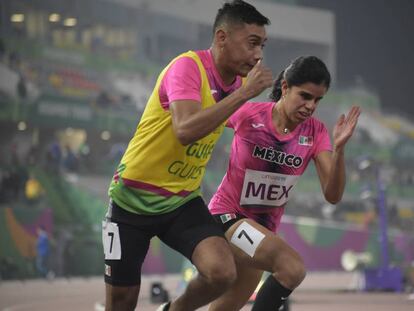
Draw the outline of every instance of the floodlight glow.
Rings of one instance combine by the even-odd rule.
[[[17,127],[19,131],[23,131],[27,129],[27,125],[24,121],[20,121],[17,126]]]
[[[56,13],[53,13],[49,15],[49,22],[59,22],[60,20],[60,15]]]
[[[77,22],[77,19],[75,18],[66,18],[64,21],[64,26],[71,27],[72,27],[76,26]]]
[[[109,131],[103,131],[101,134],[101,139],[106,141],[110,139],[111,137],[111,135]]]
[[[23,22],[25,18],[24,14],[17,13],[12,15],[10,20],[15,23],[19,23]]]

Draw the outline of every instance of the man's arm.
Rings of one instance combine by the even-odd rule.
[[[235,91],[213,106],[203,109],[199,102],[186,100],[180,101],[175,101],[170,104],[170,109],[172,116],[173,129],[178,139],[184,146],[192,143],[207,135],[213,131],[237,110],[241,106],[250,99],[258,95],[264,90],[272,85],[273,81],[271,71],[263,66],[258,62],[248,75],[246,81],[242,87]]]

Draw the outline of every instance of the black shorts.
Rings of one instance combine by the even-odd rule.
[[[118,225],[121,251],[121,259],[105,259],[105,282],[115,286],[132,286],[140,284],[141,267],[149,248],[151,238],[156,236],[162,241],[169,246],[182,254],[191,261],[192,254],[198,243],[207,238],[213,236],[219,236],[224,238],[224,232],[211,215],[206,205],[201,197],[197,197],[172,212],[155,216],[147,216],[135,214],[124,210],[113,202],[110,204],[111,214],[110,221]]]
[[[241,219],[247,218],[246,217],[240,214],[230,213],[226,213],[228,214],[217,214],[213,215],[214,219],[220,224],[224,232],[228,232],[226,231],[235,223]]]

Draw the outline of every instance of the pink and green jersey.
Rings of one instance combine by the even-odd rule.
[[[245,103],[228,121],[227,126],[234,129],[234,133],[228,169],[217,191],[210,202],[209,209],[212,214],[240,214],[252,219],[273,231],[277,229],[286,204],[291,196],[295,185],[311,160],[321,152],[332,150],[328,132],[323,123],[313,117],[308,119],[296,127],[294,131],[286,135],[280,135],[276,130],[272,121],[272,110],[276,104],[271,102],[263,102],[259,103]]]
[[[178,140],[173,129],[169,104],[174,101],[189,100],[200,102],[202,109],[208,108],[241,86],[242,79],[238,76],[232,85],[226,86],[217,72],[210,49],[196,52],[190,51],[179,56],[170,63],[159,76],[153,92],[151,95],[133,138],[132,138],[112,180],[109,190],[110,197],[119,206],[131,212],[144,215],[154,215],[166,213],[172,211],[200,194],[200,185],[213,149],[223,130],[224,123],[211,133],[197,141],[187,146],[183,146]]]

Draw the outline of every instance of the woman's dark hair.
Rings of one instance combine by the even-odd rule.
[[[331,81],[331,77],[329,72],[326,66],[323,61],[318,58],[314,56],[302,56],[297,58],[284,70],[279,74],[276,80],[273,88],[269,97],[273,101],[277,102],[281,98],[282,94],[282,80],[286,81],[289,87],[295,86],[299,86],[308,82],[310,82],[319,85],[324,85],[328,89]]]
[[[251,24],[255,24],[260,26],[269,25],[270,21],[267,17],[263,16],[255,7],[241,0],[235,0],[233,1],[224,3],[223,7],[218,10],[215,20],[213,28],[213,34],[217,29],[217,28],[224,24],[244,24],[242,23]]]

